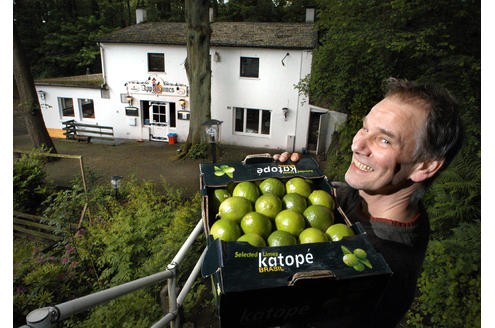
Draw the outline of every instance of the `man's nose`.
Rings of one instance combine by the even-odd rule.
[[[354,136],[353,141],[351,147],[352,152],[357,153],[364,155],[368,155],[370,154],[370,150],[368,140],[365,136],[362,135],[361,136],[359,132]]]

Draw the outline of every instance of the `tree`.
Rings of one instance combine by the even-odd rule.
[[[16,29],[14,24],[13,37],[13,71],[20,101],[19,106],[19,110],[24,116],[26,126],[28,133],[35,148],[40,148],[44,146],[52,153],[56,153],[56,150],[52,140],[47,131],[42,115],[40,104],[38,100],[33,78],[30,69],[29,65],[26,60]]]
[[[211,30],[209,23],[209,1],[205,0],[198,1],[190,0],[185,1],[185,13],[187,28],[187,55],[185,63],[186,71],[190,86],[190,99],[191,113],[188,137],[182,151],[183,157],[193,145],[200,144],[202,140],[202,123],[211,119],[211,62],[209,53]]]

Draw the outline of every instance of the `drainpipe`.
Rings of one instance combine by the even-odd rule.
[[[102,74],[103,82],[101,86],[99,86],[103,89],[107,89],[108,87],[106,81],[106,75],[105,64],[104,49],[100,42],[98,45],[100,49],[101,62],[102,68]]]

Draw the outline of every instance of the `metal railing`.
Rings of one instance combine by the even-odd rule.
[[[202,220],[200,219],[194,229],[183,244],[173,259],[164,271],[94,293],[53,306],[45,307],[34,310],[26,316],[26,324],[19,328],[51,328],[53,323],[61,322],[73,315],[92,308],[96,306],[129,293],[152,285],[167,279],[168,297],[169,302],[168,307],[168,313],[152,326],[154,328],[165,327],[169,322],[171,328],[176,328],[180,327],[178,311],[199,273],[206,251],[204,250],[181,290],[177,296],[178,287],[177,282],[177,266],[182,261],[192,245],[203,230]]]

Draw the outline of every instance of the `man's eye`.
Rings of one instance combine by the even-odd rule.
[[[382,138],[381,141],[381,143],[388,145],[391,144],[389,140]]]

